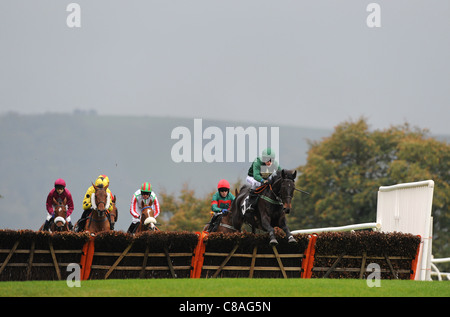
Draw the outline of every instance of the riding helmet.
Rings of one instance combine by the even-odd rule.
[[[60,178],[56,180],[54,184],[55,188],[57,186],[61,186],[65,188],[66,186],[66,185],[65,181],[61,178]]]
[[[218,189],[225,188],[229,190],[230,189],[230,185],[228,181],[224,179],[220,180],[217,187]]]
[[[148,182],[146,182],[142,184],[141,189],[141,193],[143,192],[147,193],[151,193],[152,189],[152,187],[150,183]]]
[[[264,162],[268,162],[270,160],[274,160],[276,156],[274,151],[269,147],[270,148],[264,149],[262,153],[261,160]]]
[[[97,179],[94,184],[97,187],[106,188],[109,184],[106,180],[101,178],[97,178]]]
[[[103,182],[105,186],[108,185],[109,185],[109,180],[108,176],[104,175],[100,175],[96,178],[99,179],[100,179],[105,182]]]

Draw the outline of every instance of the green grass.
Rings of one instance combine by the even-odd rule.
[[[240,278],[238,279],[150,279],[140,280],[136,279],[122,280],[97,280],[81,281],[81,287],[68,287],[65,281],[0,282],[0,296],[22,297],[46,297],[56,295],[64,297],[89,297],[93,296],[106,297],[115,296],[122,297],[131,296],[135,297],[144,296],[179,297],[210,297],[214,296],[227,297],[323,297],[379,297],[414,297],[418,296],[445,297],[450,296],[450,282],[429,282],[401,280],[381,280],[381,287],[368,287],[365,280],[337,279],[246,279]]]

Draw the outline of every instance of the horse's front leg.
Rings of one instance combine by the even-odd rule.
[[[269,243],[272,245],[277,245],[278,243],[275,236],[274,229],[271,225],[270,217],[267,215],[262,215],[261,218],[261,225],[263,229],[269,233],[270,241]]]
[[[296,241],[292,234],[291,233],[288,227],[286,222],[286,218],[284,214],[280,219],[279,221],[279,225],[281,229],[285,232],[289,243],[296,243]]]
[[[229,212],[231,213],[231,223],[234,228],[238,231],[240,232],[243,224],[244,218],[239,207],[238,206],[240,205],[235,204],[236,199],[233,203]]]

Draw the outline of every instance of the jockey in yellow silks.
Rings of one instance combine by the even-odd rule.
[[[80,232],[84,231],[85,223],[86,223],[86,219],[92,211],[92,194],[95,193],[95,189],[93,185],[87,189],[83,201],[83,213],[81,217],[78,222],[77,228],[75,230],[76,232]],[[96,186],[100,186],[105,187],[109,186],[109,178],[105,175],[99,175],[94,184]],[[109,188],[107,188],[107,194],[110,196],[111,202],[113,201],[113,196]],[[114,207],[113,203],[111,203],[108,208],[108,212],[112,211]]]
[[[92,204],[91,197],[92,199],[92,194],[95,193],[95,189],[93,185],[92,185],[87,190],[83,200],[83,209],[84,211],[88,210],[92,208]],[[105,187],[109,186],[109,178],[105,175],[100,175],[97,179],[94,184],[96,186],[101,186]],[[111,198],[113,197],[111,192],[109,188],[107,188],[107,192],[110,196]],[[113,208],[113,204],[110,204],[108,211],[111,212]]]

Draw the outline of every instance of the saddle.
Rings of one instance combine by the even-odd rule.
[[[264,190],[269,186],[271,186],[267,183],[261,185],[255,189],[254,190],[250,190],[249,194],[243,201],[240,207],[241,207],[241,211],[244,216],[246,212],[250,211],[250,212],[255,210],[259,198]]]
[[[250,190],[250,194],[246,197],[241,205],[241,211],[244,216],[247,211],[255,211],[257,204],[258,201],[260,197],[266,201],[272,204],[278,205],[282,205],[281,201],[277,198],[277,200],[274,200],[265,195],[262,194],[264,190],[268,187],[272,190],[271,184],[269,183],[265,183],[254,190]]]

